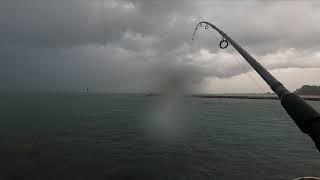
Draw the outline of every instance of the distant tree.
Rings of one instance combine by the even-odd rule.
[[[303,85],[301,88],[297,89],[294,93],[301,95],[320,95],[320,86],[310,85]]]

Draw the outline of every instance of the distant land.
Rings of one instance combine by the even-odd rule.
[[[223,98],[240,99],[254,99],[271,100],[278,100],[279,98],[277,95],[269,93],[264,93],[266,94],[203,94],[191,95],[192,97],[205,98]],[[320,101],[320,96],[302,95],[298,95],[301,97],[306,100],[311,101]]]
[[[320,96],[320,86],[310,85],[303,85],[303,86],[295,91],[293,92],[299,95],[316,95]]]
[[[240,99],[252,99],[271,100],[279,100],[279,98],[276,94],[272,93],[240,93],[236,94],[190,94],[184,95],[188,97],[203,98],[221,98]],[[320,101],[320,95],[298,95],[301,97],[306,100],[311,101]],[[142,94],[140,95],[147,96],[161,96],[161,94],[151,93],[147,93],[149,94]]]
[[[193,94],[185,95],[190,97],[205,98],[223,98],[242,99],[258,99],[271,100],[275,100],[279,99],[277,95],[274,93],[266,92],[268,93],[247,93],[227,94]],[[313,101],[320,101],[320,86],[310,85],[303,85],[303,86],[295,91],[294,92],[304,99],[306,100]],[[152,93],[147,93],[146,96],[158,96],[162,94]]]
[[[192,95],[193,97],[206,98],[224,98],[243,99],[261,99],[270,100],[279,99],[277,95],[273,93],[267,92],[269,93],[264,93],[258,94],[260,93],[242,94],[202,94]],[[313,101],[320,101],[320,86],[310,85],[303,85],[303,86],[295,91],[293,92],[295,93],[302,97],[303,99]]]

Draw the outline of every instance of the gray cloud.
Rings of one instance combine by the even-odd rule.
[[[201,84],[202,80],[209,77],[228,78],[247,72],[250,68],[244,63],[245,69],[240,68],[229,51],[222,51],[218,49],[218,42],[214,36],[220,37],[215,33],[202,31],[198,33],[196,41],[191,43],[191,37],[194,26],[199,20],[207,20],[213,22],[251,52],[266,66],[270,69],[301,68],[320,68],[318,51],[320,52],[318,33],[320,29],[319,21],[320,17],[320,3],[313,1],[256,1],[252,0],[242,1],[213,1],[205,0],[197,1],[185,0],[181,1],[175,0],[170,1],[146,0],[60,0],[53,1],[46,0],[5,0],[0,2],[0,55],[0,70],[1,89],[9,91],[13,89],[34,90],[65,90],[76,91],[85,87],[91,87],[99,91],[147,91],[158,87],[167,74],[177,73],[185,81],[193,85]],[[243,62],[234,51],[230,52]]]

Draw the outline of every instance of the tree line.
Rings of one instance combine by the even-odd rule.
[[[293,92],[300,95],[320,95],[320,86],[310,85],[303,85],[303,86],[295,91]]]

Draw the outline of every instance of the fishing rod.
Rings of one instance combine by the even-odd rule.
[[[308,134],[315,144],[316,148],[320,151],[320,114],[311,106],[303,99],[297,95],[291,92],[280,82],[271,74],[254,58],[245,50],[225,33],[214,25],[209,22],[201,21],[196,26],[193,35],[192,40],[194,40],[195,34],[199,27],[205,26],[205,29],[209,29],[210,27],[218,32],[222,37],[222,38],[219,44],[220,48],[223,49],[227,48],[230,43],[241,55],[254,69],[264,80],[270,87],[278,96],[280,98],[281,104],[286,111],[296,124],[303,133]]]

